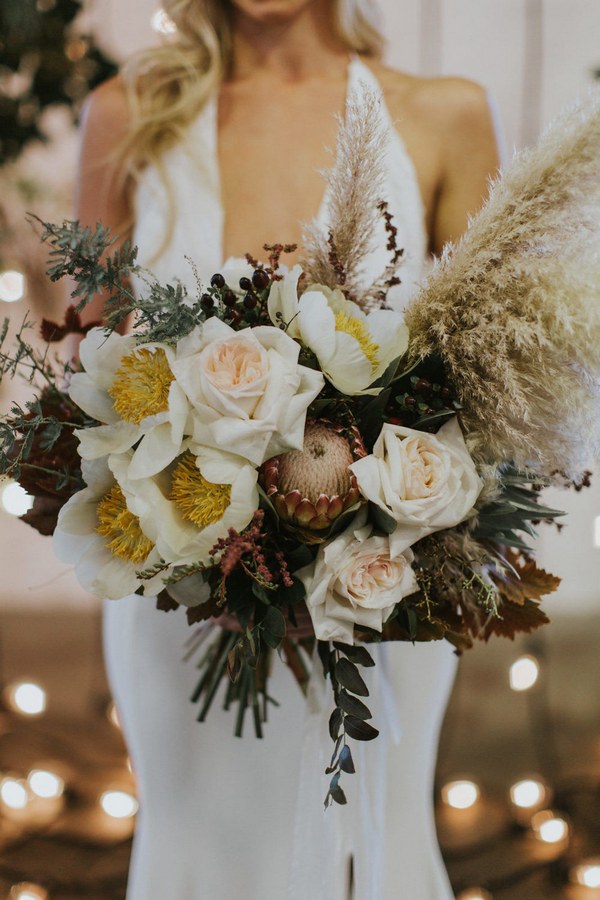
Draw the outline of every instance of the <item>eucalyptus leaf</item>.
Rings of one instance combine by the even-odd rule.
[[[285,619],[280,610],[270,605],[262,621],[262,636],[266,644],[273,649],[277,649],[281,644],[286,633],[286,628]]]
[[[354,716],[362,720],[371,719],[372,715],[367,706],[360,700],[356,697],[348,693],[344,690],[340,690],[337,701],[340,708],[346,713]]]
[[[362,696],[369,696],[369,691],[356,666],[346,658],[341,658],[336,662],[334,671],[337,681],[350,692]]]
[[[347,744],[342,749],[339,756],[339,765],[341,770],[347,773],[351,774],[355,773],[355,768],[350,748]]]
[[[361,645],[350,645],[334,642],[334,647],[345,655],[353,663],[367,667],[375,666],[375,662],[366,648]]]
[[[347,715],[344,720],[344,726],[347,734],[354,739],[364,741],[369,741],[374,739],[378,736],[379,731],[367,722],[353,716]]]
[[[339,732],[342,722],[343,717],[340,709],[336,707],[333,711],[330,717],[328,726],[331,739],[335,741],[338,739]]]
[[[392,534],[396,529],[398,524],[392,516],[376,504],[369,502],[369,511],[370,517],[376,527],[388,535]]]

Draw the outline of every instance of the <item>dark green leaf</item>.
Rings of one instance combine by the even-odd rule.
[[[339,706],[343,711],[360,719],[372,719],[372,714],[366,705],[356,697],[348,693],[344,690],[340,690],[338,697],[338,701]]]
[[[285,619],[280,610],[275,607],[269,606],[262,622],[262,636],[267,645],[274,649],[279,647],[286,633],[286,628]]]
[[[317,643],[317,651],[323,667],[323,672],[325,679],[330,673],[332,651],[329,642],[319,640]]]
[[[390,514],[374,503],[369,503],[369,509],[370,517],[374,524],[378,528],[386,534],[391,534],[397,529],[397,522]]]
[[[347,715],[344,720],[344,726],[347,734],[354,739],[364,741],[368,741],[372,740],[378,736],[379,731],[367,722],[353,716]]]
[[[315,556],[307,544],[301,544],[290,552],[286,553],[286,559],[291,570],[295,571],[312,562],[314,557]]]
[[[355,773],[355,769],[350,749],[348,745],[345,745],[342,749],[340,753],[339,760],[340,769],[350,774]]]
[[[334,642],[334,647],[345,655],[353,663],[367,667],[375,666],[375,662],[366,648],[366,647],[359,645],[348,645],[336,642]]]
[[[342,713],[340,709],[336,707],[333,711],[330,717],[329,722],[329,732],[332,740],[337,740],[342,722]]]
[[[360,696],[369,696],[369,691],[356,666],[347,659],[343,658],[337,661],[334,670],[335,676],[338,682],[349,691]]]

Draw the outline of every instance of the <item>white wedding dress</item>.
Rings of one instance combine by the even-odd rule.
[[[197,708],[188,701],[198,676],[193,663],[181,661],[189,631],[183,610],[166,614],[155,609],[153,600],[134,596],[105,604],[105,651],[109,676],[137,778],[141,805],[136,830],[127,899],[141,900],[348,900],[351,857],[355,900],[448,900],[453,896],[436,839],[432,790],[439,730],[457,663],[449,643],[389,644],[375,649],[376,669],[363,670],[371,689],[370,704],[381,736],[370,744],[352,742],[357,774],[343,776],[349,805],[322,810],[328,782],[324,772],[333,747],[326,726],[331,708],[331,694],[316,664],[307,702],[286,667],[276,658],[269,690],[281,705],[271,710],[263,741],[255,738],[250,720],[243,739],[233,737],[234,715],[215,702],[205,723],[196,722]],[[184,255],[194,260],[206,280],[220,268],[223,220],[218,167],[216,101],[206,105],[191,131],[189,144],[170,151],[165,165],[175,199],[176,219],[172,242],[150,266],[162,280],[177,277],[193,286],[193,275]],[[406,257],[402,283],[391,296],[396,307],[403,308],[422,273],[425,256],[424,212],[414,168],[381,98],[388,131],[386,194]],[[165,218],[164,188],[155,170],[148,169],[137,193],[137,228],[134,236],[142,263],[149,262],[162,241]],[[376,77],[356,58],[348,69],[348,96],[366,86],[381,93]],[[386,262],[384,233],[368,264],[370,276],[380,273]],[[318,216],[323,225],[327,220],[327,193]]]

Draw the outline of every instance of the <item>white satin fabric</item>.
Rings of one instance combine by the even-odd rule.
[[[218,697],[205,723],[196,723],[196,709],[188,700],[198,675],[192,663],[181,661],[190,632],[182,611],[166,614],[155,610],[153,601],[135,596],[105,605],[104,634],[107,667],[138,782],[141,805],[135,836],[127,900],[233,900],[349,900],[349,859],[354,867],[353,900],[449,900],[453,897],[435,835],[432,788],[439,729],[457,664],[448,643],[385,645],[374,650],[377,666],[364,672],[371,691],[370,705],[381,736],[370,744],[352,742],[357,774],[342,779],[350,803],[322,811],[328,780],[323,773],[333,749],[326,724],[331,710],[330,687],[315,664],[308,701],[303,698],[287,668],[276,658],[269,691],[281,705],[271,709],[263,740],[255,739],[250,718],[243,739],[233,738],[234,714],[222,711]],[[223,218],[217,150],[216,101],[207,105],[191,130],[189,142],[169,152],[166,166],[175,200],[176,220],[172,240],[157,259],[151,259],[161,245],[165,225],[165,195],[157,172],[148,170],[138,192],[136,240],[141,257],[162,280],[178,277],[193,288],[193,275],[183,255],[194,258],[202,277],[208,278],[221,264]],[[424,213],[414,167],[381,99],[388,128],[386,195],[406,257],[402,283],[390,297],[397,308],[404,307],[422,272],[425,255]],[[380,92],[376,79],[362,62],[354,58],[348,71],[348,97],[366,86]],[[382,245],[369,261],[368,275],[378,275],[386,261]],[[324,227],[327,222],[327,193],[318,215]]]

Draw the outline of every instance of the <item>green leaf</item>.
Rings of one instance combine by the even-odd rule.
[[[313,561],[314,555],[307,544],[301,544],[290,552],[286,553],[286,560],[291,570],[295,571],[309,564]]]
[[[367,667],[375,666],[375,662],[366,648],[361,645],[348,645],[337,642],[334,642],[334,647],[345,655],[353,663]]]
[[[393,533],[396,529],[398,524],[392,516],[376,504],[369,502],[369,511],[370,517],[376,527],[388,535]]]
[[[348,693],[344,690],[340,690],[337,701],[340,708],[346,713],[363,720],[372,718],[372,714],[366,705],[356,697]]]
[[[273,606],[269,606],[262,622],[262,636],[266,644],[273,649],[278,649],[281,644],[286,633],[286,626],[285,619],[280,610]]]
[[[341,658],[336,663],[334,671],[337,681],[350,692],[362,696],[369,696],[369,691],[356,666],[345,658]]]
[[[355,773],[355,769],[350,748],[347,744],[342,749],[339,756],[339,765],[341,770],[347,773],[351,774]]]
[[[340,709],[336,707],[333,711],[330,717],[328,726],[330,735],[332,740],[336,741],[338,738],[339,732],[342,722],[343,717]]]
[[[347,715],[344,720],[344,725],[346,733],[353,739],[364,741],[369,741],[374,739],[380,734],[378,730],[368,723],[351,715]]]

